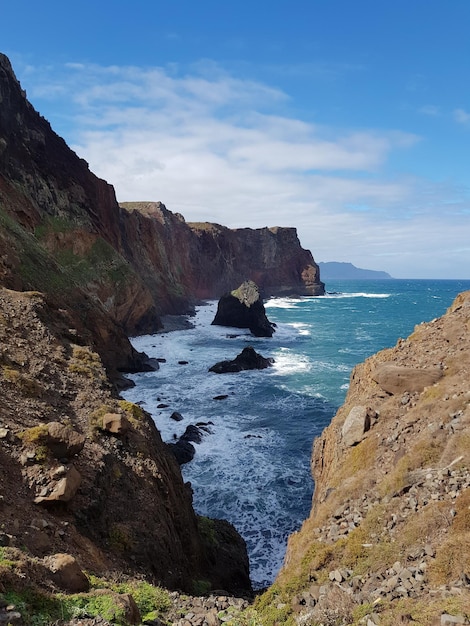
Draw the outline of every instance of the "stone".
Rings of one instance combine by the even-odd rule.
[[[130,429],[130,424],[128,420],[124,415],[116,413],[106,413],[102,419],[102,429],[110,433],[118,435],[123,435],[127,433]]]
[[[73,593],[85,592],[89,590],[90,585],[88,579],[79,566],[74,557],[69,554],[63,553],[59,553],[54,555],[44,558],[43,562],[47,568],[51,573],[51,577],[55,584],[63,590]]]
[[[341,433],[343,444],[349,447],[357,444],[363,439],[364,435],[370,428],[370,416],[367,407],[359,405],[352,408],[347,417],[343,425]]]
[[[55,458],[70,458],[80,453],[84,446],[85,442],[85,436],[79,433],[69,426],[64,425],[59,422],[51,422],[47,424],[47,435],[45,439],[45,443]]]
[[[1,611],[0,609],[0,625],[11,626],[25,626],[21,615],[22,614],[15,610],[9,610]]]
[[[67,502],[71,500],[75,495],[81,483],[81,476],[74,466],[71,464],[65,477],[61,478],[57,483],[51,483],[48,487],[49,495],[36,497],[34,501],[37,504],[56,501]]]
[[[234,360],[230,361],[228,360],[219,362],[209,368],[209,371],[219,374],[228,373],[235,373],[246,370],[263,369],[270,367],[273,363],[273,359],[264,357],[255,351],[253,347],[249,346],[242,350],[242,351]]]
[[[175,421],[181,421],[183,420],[183,416],[179,412],[175,411],[170,415],[170,419],[171,419]]]
[[[383,363],[377,367],[375,371],[372,375],[372,379],[379,384],[382,389],[386,392],[393,395],[408,392],[421,392],[424,388],[435,384],[443,375],[440,368],[433,368],[421,369],[409,367],[399,366],[389,363]]]
[[[252,334],[258,337],[272,337],[274,330],[274,325],[268,320],[258,287],[253,281],[245,281],[235,290],[222,296],[219,301],[216,315],[212,323],[214,325],[242,328],[248,328]]]
[[[465,617],[462,615],[455,616],[448,614],[442,614],[440,624],[441,622],[441,626],[452,626],[456,624],[465,624],[466,622]]]

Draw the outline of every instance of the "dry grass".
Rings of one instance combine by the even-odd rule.
[[[68,368],[70,372],[77,373],[87,376],[88,378],[97,380],[103,382],[106,380],[105,372],[99,355],[87,347],[74,345],[72,349],[72,356],[70,360]]]

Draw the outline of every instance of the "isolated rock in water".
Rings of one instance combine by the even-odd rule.
[[[176,458],[176,459],[180,465],[190,462],[193,458],[195,454],[195,449],[191,442],[200,443],[203,435],[202,430],[198,427],[193,425],[189,425],[183,434],[176,443],[171,443],[167,444],[169,448]]]
[[[237,289],[221,297],[218,304],[217,312],[212,324],[217,325],[241,328],[249,328],[253,335],[260,337],[271,337],[274,331],[273,324],[268,320],[262,300],[260,297],[258,286],[252,281],[246,281]]]
[[[421,392],[424,388],[432,385],[438,381],[442,376],[442,371],[438,368],[419,369],[410,367],[399,366],[389,363],[385,363],[377,367],[372,376],[373,380],[378,383],[383,390],[393,395],[408,392]]]
[[[245,370],[260,369],[264,369],[271,366],[274,361],[272,358],[266,358],[256,352],[253,348],[249,346],[243,349],[241,353],[232,361],[227,360],[218,362],[208,370],[218,374],[227,373],[235,373]]]

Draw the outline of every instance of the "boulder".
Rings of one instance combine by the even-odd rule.
[[[341,433],[343,444],[349,447],[355,445],[361,441],[364,435],[370,428],[370,416],[367,407],[358,405],[352,408],[347,417],[343,425]]]
[[[74,557],[69,554],[64,553],[60,553],[45,558],[44,563],[51,573],[51,577],[55,584],[63,590],[73,593],[85,592],[89,590],[89,581],[87,577],[80,568]]]
[[[49,449],[56,458],[69,458],[80,453],[84,446],[85,440],[85,436],[79,433],[69,426],[64,425],[59,422],[51,422],[47,424],[47,433],[45,443]]]
[[[247,328],[251,331],[253,335],[260,337],[272,337],[274,330],[274,325],[268,320],[262,300],[257,285],[252,281],[246,281],[237,289],[221,297],[219,301],[216,315],[212,323],[214,325],[242,328]]]
[[[191,461],[195,454],[195,448],[190,442],[179,439],[176,443],[171,443],[167,444],[169,449],[175,457],[179,465],[182,465]]]
[[[266,358],[259,354],[250,346],[243,349],[243,350],[234,360],[230,361],[228,360],[219,362],[209,368],[209,371],[219,374],[228,373],[235,373],[245,370],[260,369],[264,369],[271,366],[274,361],[272,358]]]
[[[116,413],[106,413],[102,419],[102,429],[110,433],[120,435],[126,434],[130,428],[130,424],[128,420],[124,415]]]
[[[437,367],[433,368],[421,369],[410,367],[398,366],[391,363],[380,364],[372,375],[372,379],[379,384],[382,389],[386,392],[393,395],[408,392],[421,392],[424,388],[435,384],[443,375],[441,370]]]
[[[74,497],[81,483],[81,475],[72,464],[68,470],[65,476],[58,481],[50,483],[45,489],[46,493],[49,492],[49,495],[42,495],[35,498],[34,502],[38,504],[50,502],[68,502]]]

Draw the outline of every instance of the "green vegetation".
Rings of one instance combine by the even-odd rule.
[[[198,530],[201,537],[207,546],[213,547],[217,547],[219,543],[217,539],[217,535],[215,525],[215,521],[210,518],[202,516],[197,516]]]
[[[39,424],[39,425],[29,428],[19,433],[18,436],[25,444],[39,444],[44,443],[48,434],[48,428],[47,424]]]
[[[37,226],[34,231],[36,238],[40,240],[45,238],[49,233],[61,233],[73,231],[79,225],[74,222],[68,216],[67,218],[58,216],[47,216],[40,225]]]
[[[1,366],[1,372],[5,381],[13,385],[17,386],[18,390],[24,394],[31,397],[38,397],[42,395],[43,391],[42,385],[36,380],[22,373],[18,370],[8,365]]]
[[[106,379],[105,373],[102,365],[100,356],[87,347],[74,345],[72,349],[72,357],[70,360],[68,367],[69,371],[85,375],[89,378],[104,382]]]
[[[255,600],[254,607],[259,623],[265,626],[276,626],[281,623],[284,626],[294,626],[295,622],[292,612],[291,598],[287,589],[274,584],[262,595]]]
[[[144,420],[144,412],[142,408],[136,404],[125,400],[119,400],[118,404],[121,409],[126,415],[129,421],[135,426],[140,421]]]
[[[29,586],[15,591],[8,590],[2,594],[6,602],[14,606],[22,615],[23,623],[33,626],[47,626],[60,620],[69,620],[73,618],[100,616],[118,626],[128,626],[125,613],[125,603],[120,599],[119,594],[127,594],[131,595],[139,610],[142,621],[164,617],[165,612],[171,607],[171,602],[167,591],[142,580],[132,580],[117,583],[90,576],[92,592],[67,595],[63,594],[52,594],[36,590]],[[5,565],[0,547],[0,567]]]
[[[15,606],[16,610],[20,612],[24,623],[33,626],[48,626],[55,621],[61,619],[70,619],[74,616],[67,605],[60,596],[52,596],[48,594],[38,592],[29,588],[18,591],[7,591],[2,595],[7,603]]]
[[[13,568],[17,564],[16,560],[12,558],[13,554],[9,548],[3,547],[0,546],[0,567]]]
[[[107,413],[111,413],[116,412],[115,408],[108,405],[102,405],[90,414],[88,420],[90,432],[90,436],[95,436],[102,430],[103,422],[103,418]]]

